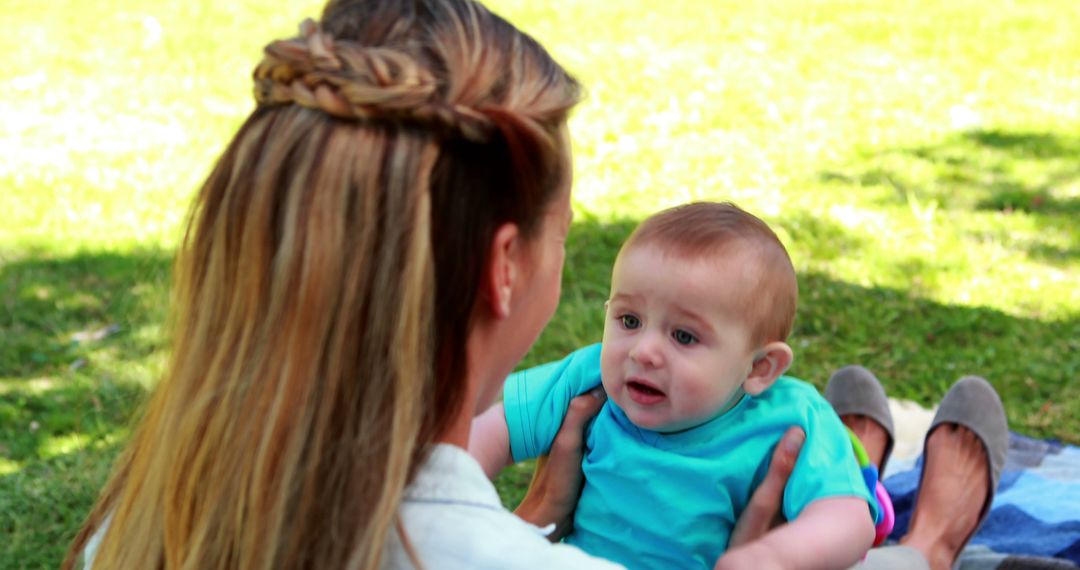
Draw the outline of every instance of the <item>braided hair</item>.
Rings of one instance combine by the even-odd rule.
[[[393,48],[364,46],[348,41],[336,41],[309,18],[301,24],[299,38],[277,41],[266,47],[264,59],[255,70],[255,98],[260,105],[294,104],[323,111],[337,118],[411,124],[478,142],[489,141],[495,125],[480,109],[440,100],[436,78],[409,54]]]

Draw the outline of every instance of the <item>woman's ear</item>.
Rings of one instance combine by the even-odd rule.
[[[744,390],[751,395],[758,395],[767,389],[786,371],[793,361],[793,352],[789,345],[780,341],[774,341],[766,345],[758,351],[749,373],[743,384]]]
[[[484,274],[480,296],[483,301],[487,303],[493,315],[499,319],[508,317],[510,313],[513,293],[521,274],[521,256],[522,245],[518,226],[513,223],[504,223],[497,228],[492,240],[488,266]]]

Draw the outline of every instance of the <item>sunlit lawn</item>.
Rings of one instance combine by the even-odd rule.
[[[786,240],[800,273],[802,299],[793,342],[797,352],[793,373],[822,385],[832,368],[859,361],[878,372],[891,394],[931,405],[961,373],[982,373],[1002,391],[1014,430],[1080,444],[1080,197],[1080,4],[1070,1],[761,2],[577,0],[549,2],[501,1],[491,5],[542,40],[588,87],[588,97],[573,119],[576,211],[562,306],[528,362],[541,362],[599,338],[609,266],[620,241],[640,218],[659,208],[693,199],[731,199],[766,218]],[[189,198],[231,133],[252,106],[250,72],[267,40],[292,34],[299,20],[318,11],[318,2],[86,2],[7,0],[0,46],[6,62],[0,71],[0,489],[0,568],[55,566],[102,482],[137,404],[162,368],[169,260]],[[512,503],[526,480],[522,469],[499,480],[505,498]]]

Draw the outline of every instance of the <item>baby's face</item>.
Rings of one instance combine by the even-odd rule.
[[[747,285],[738,253],[725,259],[685,260],[665,255],[654,246],[644,245],[623,252],[613,270],[611,296],[607,307],[602,352],[602,381],[608,395],[636,426],[655,431],[672,432],[693,427],[714,418],[724,411],[752,368],[755,347],[749,345],[749,328],[738,316],[733,301],[744,296],[730,294]]]

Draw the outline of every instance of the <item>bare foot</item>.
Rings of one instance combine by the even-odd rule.
[[[951,568],[964,544],[975,529],[988,493],[988,458],[981,442],[969,429],[949,422],[936,427],[926,443],[924,472],[907,535],[899,542],[922,552],[934,570],[946,570]]]
[[[884,428],[874,420],[862,415],[849,414],[841,416],[842,421],[857,437],[864,447],[871,462],[880,469],[888,442],[888,434]]]

